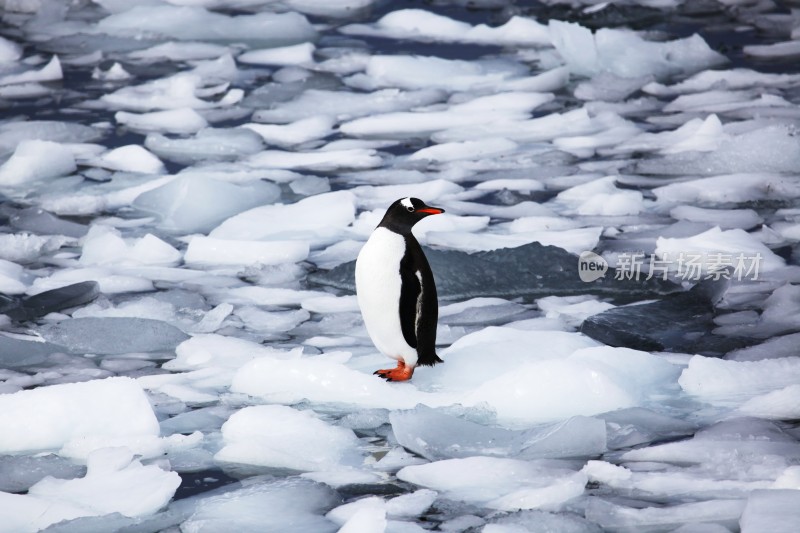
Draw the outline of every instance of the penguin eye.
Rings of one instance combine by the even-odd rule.
[[[413,212],[415,211],[414,207],[410,206],[407,206],[406,208],[408,212]]]

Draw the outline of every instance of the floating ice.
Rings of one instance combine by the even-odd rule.
[[[19,265],[13,262],[4,259],[0,259],[0,293],[6,295],[21,294],[25,292],[27,287],[26,283],[22,280],[24,269]],[[5,307],[1,311],[6,312]]]
[[[783,267],[785,262],[754,236],[740,229],[722,230],[717,226],[700,234],[685,238],[658,238],[655,252],[661,259],[671,262],[670,267],[674,269],[678,268],[681,255],[686,258],[693,253],[700,256],[697,264],[701,266],[703,274],[728,266],[739,269],[739,273],[733,273],[742,279],[746,278],[751,268],[755,269],[751,275],[758,277],[758,272],[765,272]],[[739,266],[740,256],[743,263]],[[750,264],[755,261],[756,265]]]
[[[243,482],[244,487],[205,498],[196,508],[191,516],[180,525],[182,529],[195,532],[229,531],[233,528],[239,531],[279,531],[283,533],[306,533],[310,531],[322,533],[333,533],[338,530],[336,525],[320,515],[342,502],[334,490],[309,480],[298,478],[277,480],[255,480]]]
[[[747,109],[755,107],[791,107],[791,103],[780,97],[773,95],[766,95],[754,90],[732,91],[722,91],[712,90],[707,92],[684,95],[678,97],[664,107],[664,112],[701,112],[730,113],[742,109]]]
[[[604,474],[605,482],[612,485],[633,486],[661,496],[694,494],[701,497],[740,497],[755,489],[793,487],[797,485],[796,467],[790,466],[796,462],[800,449],[796,441],[772,422],[749,418],[728,420],[712,425],[700,431],[691,439],[637,449],[626,452],[620,457],[640,473],[634,472],[628,480],[610,478]],[[651,462],[676,463],[684,466],[680,472],[668,471],[647,473],[646,465]]]
[[[158,423],[146,396],[140,386],[131,378],[115,377],[79,383],[47,386],[0,396],[0,416],[4,430],[0,436],[0,449],[4,453],[31,452],[45,450],[57,450],[71,441],[89,438],[128,438],[132,440],[147,436],[159,436]]]
[[[238,56],[237,61],[247,64],[268,65],[291,65],[312,64],[315,47],[312,43],[304,43],[291,46],[248,51]]]
[[[504,327],[491,326],[460,338],[441,354],[448,364],[436,367],[431,371],[415,376],[414,382],[419,385],[439,388],[446,383],[450,390],[470,392],[485,382],[499,377],[528,363],[550,360],[564,359],[577,350],[598,345],[594,341],[582,335],[558,331],[527,331]],[[532,350],[534,346],[543,347],[539,350]]]
[[[637,172],[645,174],[670,175],[711,175],[741,173],[768,173],[791,172],[800,165],[800,146],[789,129],[781,125],[772,125],[737,135],[722,141],[716,150],[709,152],[684,152],[657,159],[640,160],[636,165]]]
[[[61,144],[49,141],[29,140],[24,140],[18,144],[13,156],[0,166],[0,184],[7,186],[19,186],[28,184],[35,181],[52,179],[72,173],[77,169],[74,156],[70,150]]]
[[[483,89],[502,88],[504,83],[520,78],[527,71],[521,64],[505,60],[480,60],[476,61],[450,60],[432,56],[374,55],[370,57],[364,74],[357,74],[345,80],[351,85],[366,89],[376,89],[390,87],[405,89],[428,89],[433,88],[451,91],[461,91]]]
[[[119,62],[115,62],[106,70],[102,70],[98,67],[95,68],[92,73],[92,78],[103,81],[116,82],[131,79],[133,76],[128,72],[124,68]]]
[[[284,333],[293,329],[309,319],[311,315],[305,309],[285,311],[264,311],[254,306],[243,306],[236,309],[234,314],[241,319],[245,326],[253,331],[264,332]]]
[[[415,91],[403,91],[396,89],[385,89],[369,93],[359,93],[314,89],[309,89],[290,101],[278,105],[272,109],[259,109],[253,116],[254,120],[264,122],[287,123],[324,114],[340,121],[380,113],[396,112],[433,104],[444,99],[444,92],[427,88]]]
[[[572,326],[577,327],[588,318],[597,314],[614,308],[613,305],[607,302],[601,302],[590,296],[579,296],[565,297],[552,296],[539,299],[536,302],[539,309],[545,313],[545,317],[549,319],[559,319]]]
[[[754,396],[739,407],[737,411],[745,415],[768,419],[788,420],[800,417],[800,385],[795,384],[787,386],[781,389],[774,390],[758,396]]]
[[[643,133],[614,147],[611,151],[615,153],[621,153],[651,151],[658,151],[664,154],[676,153],[689,151],[706,152],[714,151],[721,145],[723,141],[729,139],[729,135],[725,134],[722,124],[716,115],[712,114],[704,120],[698,118],[690,120],[676,130],[658,133]]]
[[[743,533],[755,533],[759,531],[771,531],[777,533],[792,533],[800,522],[800,492],[796,490],[758,490],[751,493],[744,508],[739,524]]]
[[[635,407],[601,414],[594,417],[606,420],[608,436],[607,441],[609,449],[616,449],[627,448],[659,440],[672,439],[692,435],[698,429],[694,424],[640,407]]]
[[[132,242],[127,242],[120,236],[120,232],[109,226],[95,225],[90,230],[84,240],[82,253],[79,262],[84,265],[133,264],[168,266],[176,265],[181,259],[181,253],[167,243],[151,234],[145,236]]]
[[[775,289],[763,303],[762,312],[757,321],[749,324],[739,324],[732,326],[721,326],[716,332],[728,335],[750,335],[757,338],[765,338],[784,333],[797,331],[798,325],[797,313],[800,308],[800,286],[787,283]],[[793,339],[790,337],[783,342]]]
[[[375,515],[374,522],[380,522],[379,517],[383,519],[383,527],[387,526],[385,518],[405,519],[417,517],[426,511],[436,500],[437,492],[426,489],[422,489],[415,492],[401,495],[386,501],[378,497],[368,497],[335,508],[326,515],[328,519],[352,529],[343,529],[339,531],[351,531],[355,533],[363,531],[370,531],[374,529],[365,529],[361,526],[355,527],[363,521],[368,513]]]
[[[0,77],[0,86],[36,82],[43,82],[63,79],[63,72],[59,61],[58,56],[53,56],[51,60],[43,67],[39,70],[30,70],[16,74],[8,74]]]
[[[4,156],[13,152],[21,141],[30,140],[36,140],[67,143],[89,142],[99,139],[102,135],[99,129],[75,123],[54,121],[41,121],[31,120],[29,121],[11,121],[0,124],[0,155]]]
[[[145,213],[157,215],[160,229],[171,232],[183,234],[209,231],[226,219],[259,205],[271,203],[278,199],[280,191],[276,185],[265,182],[257,182],[238,185],[200,176],[181,175],[161,186],[140,194],[133,202],[133,207]]]
[[[151,6],[136,6],[123,12],[113,14],[98,22],[96,26],[96,31],[113,35],[139,35],[142,31],[181,40],[197,40],[225,42],[237,42],[248,41],[263,46],[278,46],[311,40],[316,37],[316,32],[304,16],[293,12],[279,14],[266,12],[249,15],[229,16],[209,11],[201,7],[162,5]]]
[[[189,265],[249,265],[253,264],[270,265],[301,261],[307,258],[309,251],[308,244],[300,241],[248,241],[221,239],[197,236],[193,238],[190,242],[185,255],[185,262]]]
[[[640,89],[647,83],[653,80],[652,74],[633,78],[631,77],[620,77],[606,71],[603,71],[593,76],[591,80],[579,83],[574,92],[575,96],[582,100],[598,100],[614,102],[621,101]]]
[[[475,26],[420,9],[404,9],[389,13],[373,24],[352,24],[339,29],[343,34],[362,35],[397,39],[428,40],[450,42],[459,42],[480,44],[518,46],[549,46],[550,39],[547,27],[532,19],[515,16],[501,26],[493,27],[483,24]]]
[[[197,132],[194,137],[186,138],[169,138],[157,133],[149,134],[145,140],[145,146],[152,151],[163,158],[182,163],[188,164],[203,160],[222,161],[235,160],[245,156],[257,153],[264,147],[260,137],[248,129],[244,128],[206,128]]]
[[[792,57],[800,55],[800,43],[797,41],[785,41],[764,45],[749,45],[744,47],[744,53],[748,55],[756,57],[771,58],[786,56]]]
[[[314,196],[286,205],[280,204],[257,207],[228,219],[210,233],[210,237],[221,239],[246,240],[278,240],[288,238],[319,238],[336,233],[353,222],[355,218],[355,198],[351,192],[338,191]]]
[[[800,374],[800,361],[792,357],[754,361],[729,361],[696,355],[691,359],[687,368],[682,372],[679,382],[682,388],[688,393],[712,401],[729,402],[741,401],[795,384]]]
[[[242,126],[258,133],[267,144],[283,147],[288,147],[327,137],[333,133],[333,119],[325,115],[318,115],[299,120],[286,125],[271,125],[251,123]]]
[[[776,200],[786,198],[795,198],[800,196],[800,187],[792,180],[778,174],[764,173],[755,174],[734,174],[713,176],[674,183],[655,188],[653,191],[659,201],[677,203],[698,203],[702,205],[728,204],[762,200]]]
[[[42,209],[35,207],[24,208],[10,214],[9,219],[11,226],[17,229],[34,233],[40,235],[62,235],[75,238],[83,237],[87,233],[88,229],[86,225],[59,218],[52,214]]]
[[[209,88],[204,87],[204,80],[200,75],[189,72],[181,72],[170,77],[162,78],[136,86],[123,87],[112,93],[105,94],[100,98],[99,103],[113,109],[121,109],[142,112],[185,108],[206,109],[231,106],[241,100],[244,92],[239,89],[227,90],[227,84],[222,86]],[[218,93],[223,93],[222,98],[209,100],[203,99],[203,96],[210,97]]]
[[[608,176],[588,183],[572,187],[558,194],[554,201],[563,204],[571,211],[579,215],[613,216],[632,215],[638,214],[643,208],[643,196],[639,191],[623,190],[618,189],[615,184],[616,177]]]
[[[100,318],[88,317],[63,320],[60,322],[39,326],[35,329],[45,340],[63,346],[65,351],[78,354],[120,354],[136,352],[147,352],[170,351],[187,338],[185,334],[173,326],[161,321],[141,318],[109,317]]]
[[[439,316],[441,320],[449,325],[489,325],[506,322],[513,317],[519,318],[521,314],[527,314],[527,307],[498,298],[475,298],[466,301],[439,307]]]
[[[195,133],[209,125],[204,118],[191,108],[187,107],[139,114],[122,111],[117,112],[114,116],[117,122],[133,130],[143,132],[154,132],[184,134]]]
[[[481,141],[469,141],[441,144],[424,148],[410,155],[408,160],[426,160],[432,162],[448,162],[469,159],[482,159],[504,154],[515,150],[518,146],[516,143],[507,139],[499,138],[495,139],[485,139]]]
[[[157,174],[164,173],[165,169],[163,163],[154,155],[144,148],[138,145],[127,145],[109,151],[90,161],[90,164],[104,168],[117,171],[136,172],[152,174]]]
[[[532,533],[540,531],[557,531],[561,533],[601,533],[601,529],[596,525],[573,513],[553,513],[542,511],[521,511],[514,513],[496,516],[489,519],[489,523],[485,525],[481,531],[485,533]],[[445,525],[453,525],[453,531],[461,531],[465,528],[477,527],[483,524],[483,520],[473,515],[464,515],[450,521]],[[446,531],[451,531],[448,527],[442,529]]]
[[[235,370],[257,357],[288,357],[287,353],[246,340],[214,334],[207,335],[196,335],[178,345],[175,350],[176,358],[165,363],[163,367],[171,371],[192,371],[205,368]]]
[[[601,28],[594,34],[588,29],[574,23],[550,20],[549,27],[552,42],[573,72],[582,75],[591,75],[606,71],[621,77],[631,78],[652,75],[659,79],[677,75],[685,75],[727,62],[725,57],[712,50],[700,36],[696,34],[688,38],[662,43],[646,41],[631,31]]]
[[[682,205],[674,207],[670,212],[670,216],[679,220],[687,220],[693,222],[706,222],[722,229],[738,228],[744,230],[750,229],[762,223],[763,219],[752,209],[707,209],[686,205]]]
[[[502,94],[476,98],[467,102],[451,105],[447,110],[422,112],[394,112],[357,119],[341,125],[340,130],[345,134],[360,137],[400,138],[425,136],[435,132],[452,128],[462,128],[497,122],[502,124],[511,122],[515,124],[527,117],[530,111],[552,100],[553,95],[533,93],[500,93]],[[492,136],[490,132],[488,135],[478,135],[482,138]],[[446,139],[435,139],[439,142],[450,141]],[[503,133],[494,137],[507,137]],[[458,141],[463,139],[452,139]]]
[[[40,454],[36,456],[24,456],[4,455],[0,461],[0,489],[4,492],[13,492],[17,493],[26,491],[37,482],[48,476],[60,479],[72,479],[86,474],[85,466],[74,464],[68,460],[54,454]]]
[[[86,476],[81,478],[65,480],[48,477],[31,487],[26,495],[0,494],[2,501],[0,505],[6,512],[0,511],[4,531],[34,532],[58,522],[84,516],[96,516],[117,513],[131,518],[153,514],[169,502],[181,482],[180,476],[174,472],[167,472],[154,465],[143,466],[126,448],[107,448],[93,453],[89,458]]]
[[[584,417],[574,417],[560,423],[523,430],[512,430],[488,427],[449,415],[425,406],[418,406],[414,410],[391,412],[390,419],[394,435],[400,445],[432,461],[443,459],[477,456],[489,456],[524,459],[569,458],[602,454],[606,449],[606,426],[601,420]]]
[[[367,169],[382,166],[383,160],[374,149],[347,149],[343,150],[296,152],[269,150],[258,153],[248,158],[246,163],[255,168],[323,171],[340,171],[350,169]]]
[[[146,61],[157,61],[169,59],[175,61],[182,61],[212,59],[218,58],[232,51],[229,47],[217,44],[198,42],[182,42],[170,41],[153,46],[145,49],[132,51],[128,53],[128,57],[132,59]]]
[[[771,338],[759,344],[749,346],[732,351],[726,355],[726,359],[737,361],[756,361],[766,359],[786,357],[796,355],[797,351],[798,341],[800,341],[800,333],[795,333]],[[759,315],[754,313],[748,317],[744,324],[751,325],[753,321],[757,321]],[[741,331],[737,328],[736,330],[716,330],[721,334],[732,334]]]
[[[61,236],[44,236],[34,235],[27,233],[8,233],[0,235],[0,258],[19,263],[28,263],[36,261],[43,254],[47,254],[56,250],[69,243],[73,242],[73,239]]]
[[[603,347],[578,350],[562,360],[557,358],[558,351],[539,354],[539,361],[509,360],[493,366],[494,375],[472,377],[474,384],[469,388],[459,381],[465,374],[457,369],[448,372],[449,365],[441,365],[421,374],[413,387],[394,387],[339,363],[322,358],[278,359],[271,357],[256,359],[239,369],[234,377],[231,390],[259,397],[269,402],[290,403],[306,399],[315,403],[330,403],[362,407],[409,408],[419,403],[431,406],[450,405],[456,402],[473,406],[489,405],[497,414],[498,422],[506,426],[521,426],[564,419],[581,414],[591,414],[638,404],[675,379],[678,372],[672,365],[653,356],[641,352]],[[481,354],[485,361],[489,351],[496,360],[504,351],[488,344]],[[517,357],[536,357],[536,353],[521,349]],[[449,362],[458,363],[458,356],[443,354]],[[525,336],[522,330],[509,330],[521,338]],[[513,398],[507,395],[508,389],[517,391]],[[571,334],[578,342],[581,335]],[[548,338],[544,331],[538,337]],[[442,391],[432,393],[425,390]]]
[[[552,113],[540,117],[528,119],[527,116],[513,117],[498,117],[496,112],[491,120],[469,122],[470,128],[462,128],[460,123],[447,124],[438,130],[444,130],[432,135],[432,140],[439,142],[480,139],[486,137],[502,137],[517,142],[536,142],[547,141],[561,137],[568,139],[572,137],[590,135],[609,130],[615,126],[625,126],[627,122],[614,112],[602,112],[592,116],[585,107],[561,113]],[[620,138],[617,142],[625,140]]]
[[[283,405],[250,406],[234,413],[221,429],[225,445],[215,456],[216,461],[232,463],[242,463],[280,469],[303,471],[330,470],[346,463],[355,461],[358,457],[357,448],[358,440],[351,430],[330,425],[307,411],[299,411]]]
[[[548,359],[523,364],[496,378],[485,381],[467,394],[464,403],[470,405],[488,404],[496,411],[498,419],[507,425],[521,425],[558,420],[577,415],[592,415],[607,411],[640,405],[652,394],[673,382],[679,371],[673,365],[651,354],[622,348],[595,347],[581,349],[562,359]],[[508,394],[509,389],[515,391],[513,395]]]
[[[286,0],[286,4],[292,8],[300,12],[323,17],[344,18],[348,18],[356,14],[361,12],[373,4],[375,0],[328,0],[325,2],[319,2],[316,0]]]
[[[59,270],[49,276],[36,278],[28,290],[28,294],[35,295],[46,291],[59,289],[77,283],[92,281],[97,283],[102,294],[110,294],[130,292],[153,291],[154,287],[152,281],[136,275],[116,274],[110,268],[77,268]]]
[[[581,495],[587,480],[585,474],[532,461],[484,457],[472,457],[461,459],[450,459],[423,465],[405,467],[396,474],[399,479],[442,492],[445,497],[478,504],[489,508],[506,511],[525,509],[535,509],[558,510],[568,501]]]
[[[645,92],[660,96],[670,96],[687,93],[707,91],[713,88],[725,88],[729,90],[745,89],[755,87],[761,88],[789,86],[800,80],[800,76],[792,74],[765,73],[743,68],[723,70],[705,70],[669,86],[658,83],[651,83],[642,88]]]
[[[339,363],[322,359],[306,358],[287,360],[279,360],[271,357],[256,359],[240,368],[233,379],[231,390],[262,398],[267,402],[289,404],[298,402],[305,399],[313,402],[365,407],[400,408],[411,408],[419,402],[435,403],[443,402],[438,396],[407,389],[402,390],[372,376],[349,368]]]
[[[0,37],[0,63],[5,63],[17,61],[22,55],[22,48],[15,43],[5,38]]]
[[[703,531],[702,527],[719,524],[727,531],[735,530],[744,507],[744,501],[736,499],[723,499],[698,502],[676,504],[665,507],[650,506],[642,508],[624,507],[599,498],[592,498],[586,508],[586,519],[600,525],[602,529],[623,532],[656,531],[669,531],[682,526],[694,527],[693,531]],[[711,528],[705,531],[723,531]]]

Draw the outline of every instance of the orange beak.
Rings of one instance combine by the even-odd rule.
[[[418,212],[419,212],[436,215],[434,214],[441,214],[445,212],[444,209],[436,208],[422,208],[424,209],[419,209]]]

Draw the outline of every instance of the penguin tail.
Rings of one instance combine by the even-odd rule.
[[[436,364],[445,362],[434,352],[428,354],[420,354],[417,364],[419,366],[432,366]]]

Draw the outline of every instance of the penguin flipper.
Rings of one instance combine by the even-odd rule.
[[[419,279],[411,269],[401,268],[401,291],[399,303],[399,311],[402,334],[407,344],[412,348],[416,349],[418,345],[417,338],[418,308],[418,304],[421,293],[421,284]]]

